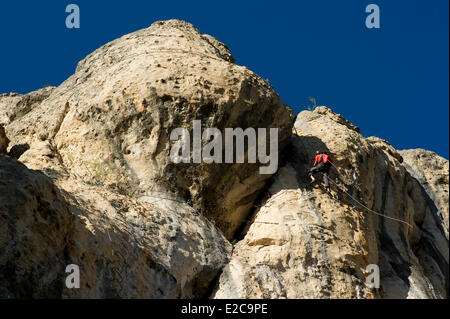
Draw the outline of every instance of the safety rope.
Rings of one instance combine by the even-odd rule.
[[[368,211],[376,215],[399,222],[405,224],[410,227],[413,228],[413,226],[407,222],[403,220],[392,217],[375,211],[369,208],[351,195],[345,190],[341,190],[357,203],[363,207]],[[342,174],[341,174],[336,166],[331,162],[330,163],[336,170],[338,174],[341,178],[343,178]],[[295,125],[293,127],[297,136],[301,137],[301,136],[297,131]],[[329,178],[328,180],[332,182],[334,185],[340,189],[338,185],[332,180]],[[304,141],[301,141],[304,146],[305,146],[303,142]]]
[[[376,215],[402,223],[407,225],[412,228],[413,228],[413,226],[407,222],[403,220],[392,217],[375,211],[369,208],[347,192],[346,190],[342,189],[341,190],[351,198],[357,203],[363,207],[368,211]],[[340,177],[341,175],[342,179],[343,177],[334,164],[330,162],[330,163],[336,170]],[[340,189],[339,186],[331,178],[327,179],[334,184],[334,185]]]

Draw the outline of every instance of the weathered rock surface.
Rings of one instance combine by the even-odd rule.
[[[385,141],[377,138],[363,138],[358,129],[325,107],[319,107],[314,112],[306,111],[300,113],[295,123],[295,130],[286,165],[279,170],[266,198],[262,201],[242,239],[234,248],[232,259],[224,269],[213,297],[218,298],[448,298],[448,241],[444,234],[443,220],[438,217],[436,207],[419,182],[409,174],[401,162],[401,155]],[[327,195],[322,188],[312,188],[308,183],[307,170],[312,164],[316,150],[332,152],[337,170],[331,169],[332,193]],[[381,275],[381,286],[379,290],[368,288],[366,284],[366,267],[371,264],[379,265]],[[376,212],[405,221],[413,227],[369,212],[348,196],[353,197]]]
[[[412,150],[407,150],[399,151],[404,160],[403,164],[411,175],[416,178],[423,187],[438,209],[438,214],[444,225],[447,238],[448,240],[449,226],[449,161],[433,152],[420,149],[414,149]]]
[[[204,127],[228,128],[279,127],[279,148],[288,143],[294,114],[266,82],[245,67],[237,66],[227,47],[211,36],[202,34],[190,24],[175,20],[154,23],[150,28],[127,35],[100,48],[78,64],[76,73],[56,88],[45,88],[26,95],[6,94],[0,96],[0,118],[6,129],[6,135],[2,134],[2,146],[10,158],[17,159],[28,167],[5,157],[1,159],[1,192],[0,205],[2,236],[0,244],[0,296],[5,297],[55,297],[186,298],[202,296],[231,254],[231,245],[228,241],[247,215],[270,175],[260,175],[258,164],[223,164],[219,165],[175,164],[169,160],[170,132],[177,127],[192,129],[192,120],[201,120]],[[82,287],[78,290],[67,290],[64,284],[65,266],[76,263],[81,269]],[[11,140],[9,147],[5,139],[7,134]]]
[[[7,153],[8,143],[9,145],[9,140],[6,135],[4,127],[0,124],[0,155],[6,154]]]
[[[25,166],[6,157],[0,158],[0,298],[184,298],[201,297],[208,287],[209,282],[213,279],[226,261],[231,250],[231,246],[220,232],[204,217],[185,204],[161,198],[157,204],[143,203],[129,197],[69,180],[59,181],[60,187],[56,186],[53,181],[41,172],[29,170]],[[68,289],[65,285],[65,267],[71,264],[80,266],[80,289]]]
[[[38,105],[49,96],[54,89],[54,87],[48,86],[39,90],[23,95],[16,93],[4,94],[0,94],[0,124],[7,125],[23,116],[29,112]]]
[[[236,65],[227,47],[210,36],[203,35],[190,24],[176,20],[155,22],[151,27],[122,37],[98,49],[78,64],[75,74],[51,92],[50,96],[33,108],[18,121],[14,121],[6,128],[13,144],[29,143],[30,149],[20,159],[31,168],[40,169],[47,167],[69,173],[86,182],[137,197],[143,197],[163,192],[178,196],[182,200],[189,200],[195,208],[212,219],[228,238],[232,236],[270,176],[258,174],[259,164],[236,165],[230,164],[204,165],[192,164],[176,165],[170,161],[170,133],[177,127],[192,129],[192,120],[201,120],[204,127],[226,128],[275,127],[280,128],[279,137],[280,149],[287,143],[293,121],[293,113],[265,81],[244,67]],[[59,161],[48,159],[50,153]]]
[[[293,114],[268,83],[244,67],[236,65],[229,49],[212,36],[202,34],[187,22],[172,20],[153,23],[151,27],[122,37],[98,49],[78,64],[75,74],[56,88],[49,87],[24,95],[0,94],[0,298],[187,298],[198,297],[233,298],[448,298],[448,161],[423,151],[397,151],[385,141],[374,137],[363,138],[357,127],[325,107],[300,113],[294,125]],[[193,120],[201,120],[203,128],[278,128],[282,165],[275,176],[259,174],[260,164],[173,164],[169,158],[171,130],[181,127],[192,130]],[[327,194],[319,187],[311,188],[306,175],[316,150],[332,152],[337,168],[332,170],[332,194]],[[65,268],[69,263],[80,266],[80,289],[67,289]],[[366,266],[378,264],[381,272],[381,289],[368,288]],[[349,195],[375,211],[400,220],[404,223],[370,213]],[[232,249],[231,238],[240,240]]]

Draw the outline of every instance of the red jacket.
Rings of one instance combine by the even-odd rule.
[[[315,167],[318,163],[322,162],[326,163],[328,162],[332,163],[333,161],[330,155],[324,154],[323,153],[321,154],[316,155],[314,165]]]

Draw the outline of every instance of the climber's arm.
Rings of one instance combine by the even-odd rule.
[[[315,158],[315,160],[313,166],[317,166],[316,165],[320,157],[317,155]]]

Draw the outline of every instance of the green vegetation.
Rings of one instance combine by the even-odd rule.
[[[315,98],[313,97],[308,97],[309,100],[312,105],[308,105],[302,106],[306,109],[310,111],[313,111],[316,107],[317,109],[317,103]]]
[[[103,186],[108,177],[108,172],[110,169],[110,167],[100,162],[100,160],[94,161],[96,162],[84,161],[82,162],[87,171],[89,176],[89,180],[85,182],[89,184],[96,186]]]

